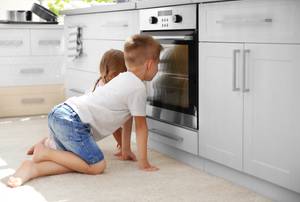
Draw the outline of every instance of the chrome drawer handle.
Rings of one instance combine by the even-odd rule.
[[[120,23],[108,22],[107,24],[101,25],[102,28],[117,27],[121,27],[121,28],[125,27],[129,27],[130,26],[126,23]]]
[[[240,50],[236,49],[234,50],[233,51],[233,80],[232,78],[233,91],[240,91],[240,89],[237,84],[238,83],[237,80],[237,54],[240,53]]]
[[[24,104],[41,104],[45,102],[45,99],[43,98],[25,98],[20,101]]]
[[[0,40],[0,46],[13,46],[18,47],[22,45],[23,45],[23,41],[21,40]]]
[[[175,141],[180,143],[183,142],[183,138],[179,136],[175,135],[171,135],[167,133],[157,129],[147,129],[151,132],[156,135],[166,138],[170,140]]]
[[[69,90],[69,91],[81,94],[84,94],[84,91],[77,89],[72,88],[70,89]]]
[[[58,46],[62,43],[61,42],[60,40],[39,40],[38,44],[41,46],[48,46],[49,45]]]
[[[247,88],[248,78],[249,80],[248,76],[249,78],[248,71],[248,67],[247,54],[251,53],[250,52],[250,51],[251,50],[247,49],[243,51],[243,92],[250,92],[250,90],[248,86]]]
[[[28,68],[24,69],[21,69],[20,72],[22,74],[40,74],[44,73],[44,69],[40,68]]]
[[[272,23],[273,21],[273,19],[271,18],[265,18],[263,19],[244,19],[228,20],[216,20],[216,23],[219,24],[225,24],[223,25],[228,24],[251,24],[268,23]]]

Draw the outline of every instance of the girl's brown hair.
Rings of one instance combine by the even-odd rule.
[[[109,80],[108,76],[110,72],[114,72],[117,74],[121,73],[126,71],[126,67],[124,58],[124,54],[122,51],[114,49],[111,49],[104,53],[104,54],[101,59],[99,68],[101,77],[100,75],[99,79],[96,82],[94,86],[93,91],[95,90],[100,80],[102,80],[104,84],[105,83],[109,82]]]

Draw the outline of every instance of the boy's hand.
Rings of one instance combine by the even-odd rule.
[[[123,151],[121,155],[120,157],[119,155],[119,159],[122,160],[127,160],[136,161],[137,160],[135,154],[131,151]]]
[[[154,171],[158,171],[159,169],[160,168],[150,165],[150,163],[146,160],[140,160],[138,163],[140,169],[146,171],[151,171],[149,172]]]

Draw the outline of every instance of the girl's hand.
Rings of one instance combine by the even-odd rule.
[[[150,163],[146,160],[141,160],[138,162],[139,168],[140,169],[146,171],[151,171],[149,172],[154,171],[158,171],[159,169],[160,168],[150,165]]]
[[[136,161],[137,160],[135,154],[131,151],[123,151],[122,153],[121,151],[121,156],[119,156],[120,161],[121,160],[125,160]]]

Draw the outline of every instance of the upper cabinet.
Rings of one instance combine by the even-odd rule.
[[[67,16],[65,19],[65,27],[67,31],[66,35],[71,32],[74,27],[82,27],[82,39],[97,39],[120,40],[124,40],[131,35],[139,33],[138,26],[138,10],[133,10],[131,11],[123,11],[102,13],[71,16]]]
[[[244,42],[252,42],[259,43],[257,42],[276,43],[300,43],[300,26],[294,26],[299,24],[300,14],[300,1],[296,0],[253,0],[249,1],[235,1],[218,3],[204,4],[200,5],[199,18],[199,41],[212,41],[219,40],[217,41]]]

